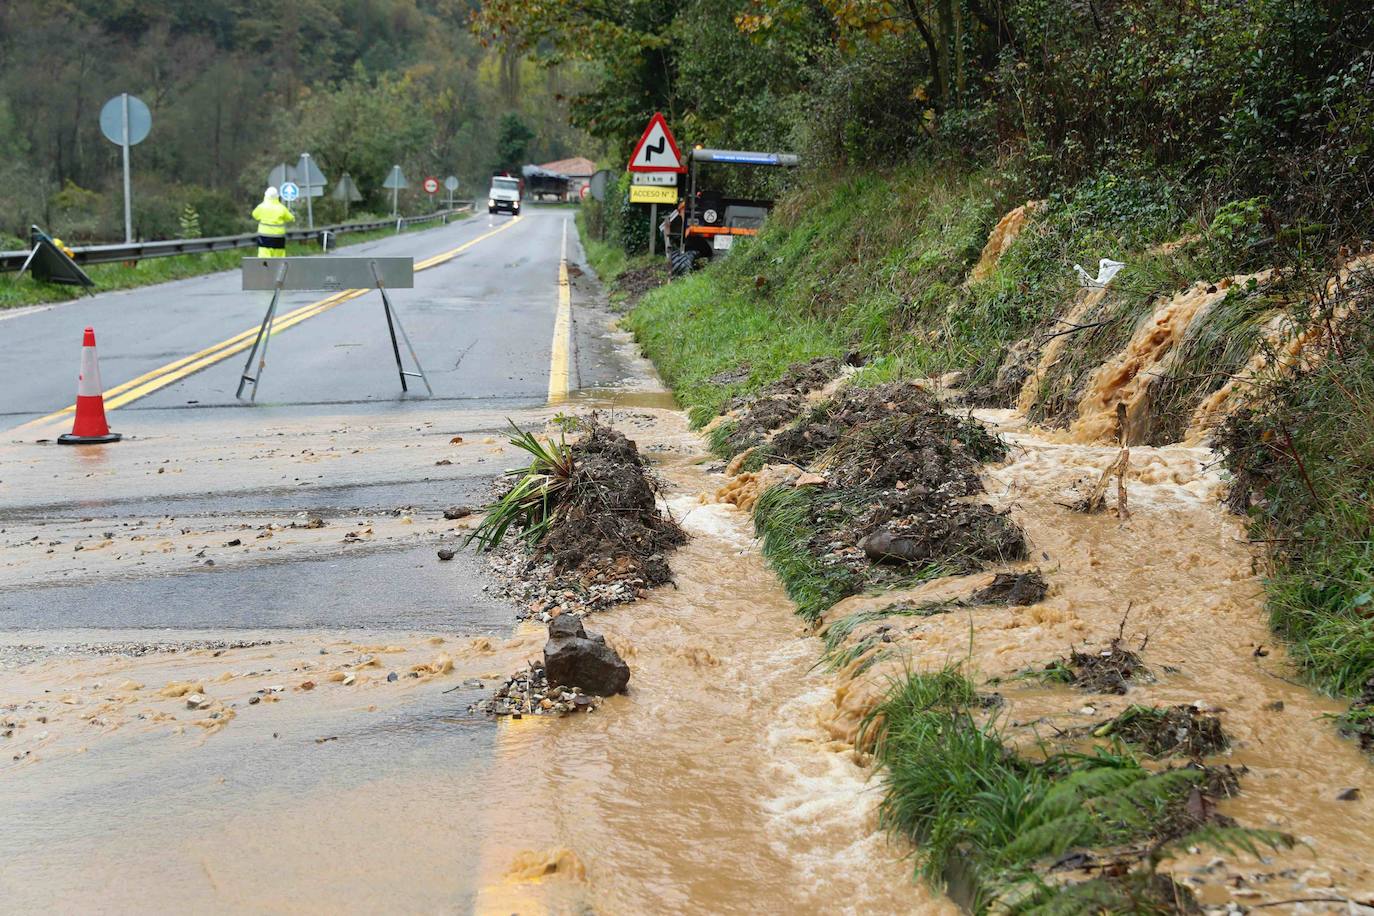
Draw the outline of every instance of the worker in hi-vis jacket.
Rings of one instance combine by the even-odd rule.
[[[258,221],[258,257],[285,257],[286,226],[295,219],[294,214],[280,202],[279,190],[275,187],[267,187],[262,201],[252,212],[252,218]]]

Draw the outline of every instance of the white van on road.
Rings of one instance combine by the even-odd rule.
[[[519,215],[521,203],[520,196],[520,181],[513,177],[493,176],[489,192],[488,207],[488,213],[494,213],[503,210]]]

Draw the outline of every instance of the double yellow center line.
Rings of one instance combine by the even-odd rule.
[[[105,405],[107,411],[127,405],[249,348],[261,328],[256,326],[218,343],[106,390]],[[364,295],[372,289],[355,289],[343,291],[293,310],[274,321],[272,331],[273,335],[327,311],[342,303]],[[444,264],[475,245],[510,228],[522,218],[517,216],[509,222],[448,251],[416,263],[413,269],[418,272]],[[13,428],[12,433],[38,427],[75,413],[75,404]]]

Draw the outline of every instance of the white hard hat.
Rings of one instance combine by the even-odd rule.
[[[279,198],[279,190],[274,186],[270,186],[265,190],[264,199],[274,199]]]

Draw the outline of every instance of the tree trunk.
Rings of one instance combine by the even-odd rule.
[[[934,36],[924,19],[914,0],[905,0],[905,6],[926,47],[930,62],[932,77],[935,86],[934,107],[941,112],[947,105],[947,89],[941,59],[940,49]]]

